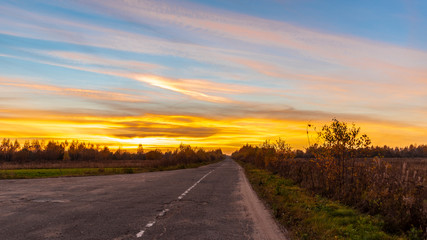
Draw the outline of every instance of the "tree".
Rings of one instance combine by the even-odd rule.
[[[52,161],[56,161],[60,160],[64,158],[64,153],[65,149],[63,148],[65,147],[64,145],[54,141],[49,141],[45,148],[44,153],[44,159],[42,160]]]
[[[157,149],[149,151],[144,155],[146,155],[146,159],[149,160],[159,160],[161,159],[163,155],[161,151]]]
[[[361,149],[365,149],[372,143],[366,134],[360,135],[360,128],[354,125],[348,126],[346,122],[341,122],[334,118],[331,124],[323,126],[321,131],[317,133],[321,143],[321,147],[317,149],[316,156],[317,160],[320,161],[319,166],[324,169],[329,182],[332,183],[330,187],[338,187],[340,192],[339,196],[344,196],[343,190],[347,184],[352,183],[354,180],[355,159],[358,153]]]
[[[11,161],[11,157],[10,153],[11,143],[10,139],[8,139],[4,138],[0,146],[0,157],[5,161]]]
[[[142,144],[139,144],[137,150],[136,158],[142,160],[144,160],[145,156],[144,155],[144,150]]]

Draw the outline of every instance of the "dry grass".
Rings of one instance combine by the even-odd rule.
[[[164,160],[108,160],[104,161],[96,162],[81,161],[75,162],[71,161],[63,162],[44,162],[18,163],[0,163],[0,169],[6,170],[19,169],[49,169],[72,168],[117,168],[121,167],[125,168],[127,167],[142,168],[148,168],[157,166],[164,165]]]
[[[393,167],[398,168],[401,170],[406,162],[406,168],[412,172],[413,175],[414,171],[418,172],[415,174],[427,177],[427,158],[383,158],[382,160],[387,162],[391,164]]]
[[[333,153],[313,159],[297,159],[285,156],[280,152],[276,152],[275,148],[264,148],[245,146],[233,154],[233,158],[244,162],[253,164],[258,168],[267,170],[290,180],[314,194],[318,194],[331,199],[337,200],[374,216],[381,215],[384,221],[384,230],[390,233],[404,233],[418,237],[413,239],[422,239],[422,231],[427,234],[426,224],[427,220],[426,188],[427,178],[425,169],[427,159],[423,158],[412,159],[408,158],[392,159],[383,158],[363,159],[350,159],[340,163],[333,157]]]
[[[403,236],[400,236],[388,234],[381,230],[383,223],[379,217],[372,217],[361,213],[356,210],[333,201],[323,198],[318,195],[314,196],[305,190],[293,184],[291,180],[275,175],[268,171],[255,168],[251,163],[238,162],[244,167],[246,174],[254,189],[262,199],[266,201],[273,211],[274,215],[281,224],[291,232],[291,236],[296,239],[376,239],[380,240],[389,239],[407,239]]]

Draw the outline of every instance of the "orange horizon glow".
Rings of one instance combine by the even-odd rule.
[[[174,149],[181,144],[186,144],[207,149],[216,149],[221,148],[225,153],[229,154],[246,144],[258,145],[267,140],[274,140],[281,138],[285,140],[295,149],[303,149],[308,147],[308,136],[312,145],[316,140],[316,131],[307,127],[308,121],[252,118],[211,119],[201,117],[187,116],[178,116],[147,114],[143,116],[123,117],[112,117],[76,116],[60,117],[48,116],[41,114],[39,118],[16,118],[0,119],[0,137],[14,139],[21,141],[32,139],[67,141],[75,140],[97,144],[115,149],[120,148],[132,151],[141,143],[145,149],[158,149],[165,150]],[[356,126],[361,127],[362,133],[367,133],[375,146],[387,145],[391,147],[403,147],[412,144],[423,144],[423,137],[427,135],[427,129],[412,126],[400,127],[394,123],[356,122]],[[310,124],[319,129],[331,121],[310,121]],[[142,129],[139,137],[135,126]],[[150,135],[150,129],[155,129]],[[307,137],[307,128],[310,132]]]

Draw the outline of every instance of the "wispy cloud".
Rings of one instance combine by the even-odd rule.
[[[48,92],[60,95],[74,96],[84,98],[100,100],[109,101],[132,102],[145,102],[147,101],[146,97],[135,95],[120,93],[116,92],[95,90],[64,87],[55,86],[51,85],[40,84],[28,83],[17,83],[15,79],[8,79],[0,78],[0,85],[5,86],[9,86],[19,88],[23,88]]]
[[[148,20],[152,20],[154,24],[160,25],[165,22],[179,27],[191,35],[198,37],[205,35],[214,37],[218,41],[225,39],[235,39],[237,44],[231,44],[238,49],[242,49],[238,44],[246,42],[252,43],[262,46],[275,46],[279,51],[286,50],[299,53],[304,56],[329,61],[339,65],[345,64],[352,67],[356,66],[367,69],[379,70],[377,64],[388,64],[392,66],[399,66],[406,69],[420,71],[425,74],[427,70],[423,68],[427,60],[427,53],[419,50],[406,48],[384,43],[377,42],[355,37],[335,35],[316,31],[281,22],[248,16],[206,7],[195,4],[189,4],[179,5],[173,2],[163,3],[148,1],[136,1],[95,1],[91,3],[108,12],[143,24]],[[259,48],[249,47],[259,53]]]
[[[183,30],[190,37],[195,37],[195,43],[189,42],[182,43],[145,35],[132,33],[120,30],[60,19],[64,26],[70,26],[67,31],[76,35],[76,27],[95,33],[77,41],[67,35],[57,35],[45,39],[62,41],[121,50],[164,55],[175,55],[204,62],[213,62],[234,67],[234,72],[244,71],[243,76],[250,76],[246,68],[238,70],[238,65],[251,69],[255,69],[262,74],[283,81],[297,82],[304,81],[316,81],[318,85],[324,85],[335,84],[335,88],[345,91],[361,85],[374,82],[385,90],[389,82],[395,84],[400,91],[404,87],[411,94],[415,93],[424,94],[420,89],[426,89],[426,84],[423,80],[427,74],[425,67],[427,56],[425,52],[362,39],[317,32],[312,30],[294,26],[289,24],[205,8],[196,5],[188,4],[185,8],[177,6],[173,3],[161,4],[154,2],[142,2],[132,1],[128,2],[102,1],[102,6],[96,2],[92,2],[88,5],[95,5],[109,13],[129,18],[133,21],[143,24],[148,21],[155,25],[170,24]],[[197,40],[200,36],[211,37],[217,40],[219,44],[197,44]],[[304,64],[305,59],[312,60],[310,68],[330,70],[322,70],[313,74],[310,70],[299,65]],[[55,20],[47,16],[36,16],[35,19],[44,25]],[[276,47],[277,54],[273,55],[263,52],[262,47]],[[29,37],[44,37],[39,35],[19,31],[16,33]],[[291,65],[276,66],[270,61],[283,62],[289,62],[292,58]],[[226,46],[221,42],[233,38],[236,42]],[[46,31],[52,32],[54,30],[50,24]],[[244,43],[255,44],[259,47],[257,47]],[[327,63],[315,63],[319,60]],[[39,27],[31,24],[30,28]],[[174,12],[170,9],[180,9]],[[255,66],[254,59],[258,59]],[[354,90],[351,94],[358,94]],[[262,81],[271,81],[267,78]],[[405,84],[400,80],[404,78]],[[240,58],[239,62],[233,61]]]
[[[301,61],[305,58],[329,62],[336,68],[343,65],[354,72],[361,71],[371,71],[371,74],[364,74],[351,78],[360,82],[381,81],[388,81],[400,82],[401,77],[405,76],[406,81],[423,84],[422,80],[427,74],[423,66],[427,63],[427,52],[405,48],[358,38],[347,37],[318,32],[284,23],[209,9],[210,12],[197,5],[189,5],[187,9],[171,4],[161,4],[153,2],[122,1],[101,1],[98,6],[96,1],[89,3],[114,14],[127,17],[142,24],[149,20],[153,25],[171,24],[183,29],[191,37],[197,38],[203,35],[210,36],[220,42],[219,46],[213,46],[209,43],[203,45],[190,42],[182,43],[95,25],[68,21],[63,19],[58,20],[65,26],[69,26],[68,34],[58,34],[52,37],[43,37],[44,35],[30,33],[35,31],[41,33],[54,31],[50,25],[45,30],[41,29],[26,32],[10,30],[4,33],[15,34],[27,37],[33,37],[115,49],[129,51],[138,51],[144,53],[166,55],[176,55],[205,62],[235,65],[230,59],[237,57],[250,61],[254,59],[275,59],[279,61]],[[277,74],[273,72],[263,72],[285,80],[291,78],[302,79],[307,78],[307,69],[290,69],[290,74]],[[76,27],[97,33],[86,35],[84,39],[75,40],[69,34],[77,35]],[[41,22],[43,26],[56,19],[48,16],[34,16],[36,20]],[[273,56],[262,51],[262,47],[273,47],[277,48],[277,53]],[[225,45],[221,43],[221,39],[235,39],[236,43]],[[315,79],[325,79],[338,78],[327,74],[324,76],[319,76]],[[39,26],[27,24],[29,29],[40,28]],[[347,77],[341,73],[336,72],[337,77]],[[255,44],[259,47],[245,45],[245,43]],[[199,10],[195,14],[193,8]],[[180,9],[174,12],[170,9]]]
[[[139,72],[149,71],[153,68],[160,67],[154,64],[149,64],[138,62],[121,61],[117,60],[105,59],[89,55],[71,52],[50,52],[36,51],[36,52],[63,60],[66,60],[66,63],[56,62],[52,60],[40,60],[36,58],[15,56],[11,55],[0,54],[2,56],[36,62],[50,65],[63,67],[78,70],[115,76],[124,77],[146,83],[153,86],[169,90],[183,94],[199,100],[222,103],[233,102],[229,99],[221,96],[216,96],[213,94],[236,94],[257,91],[255,88],[233,84],[226,84],[214,82],[206,80],[194,79],[173,79],[154,75],[142,74],[135,74]],[[55,91],[53,87],[48,88],[44,86],[44,90],[48,90]],[[115,100],[120,99],[113,96],[109,100]],[[41,89],[37,85],[33,85],[35,89]],[[67,89],[68,90],[63,92],[71,92],[72,89]],[[87,62],[81,66],[80,62]],[[132,63],[136,67],[132,69]],[[29,86],[22,83],[21,86]],[[124,96],[126,94],[120,94]]]
[[[45,56],[50,56],[57,59],[69,62],[69,63],[79,65],[90,65],[96,67],[104,68],[115,69],[122,71],[130,72],[148,72],[159,69],[164,68],[164,66],[156,64],[138,61],[132,61],[124,59],[114,59],[110,57],[106,56],[98,56],[94,54],[90,54],[78,52],[62,51],[45,51],[37,50],[32,52],[38,53]]]
[[[232,100],[227,98],[210,94],[209,93],[223,94],[226,93],[240,93],[245,92],[244,87],[240,89],[237,85],[225,84],[217,83],[205,80],[187,79],[175,79],[152,75],[135,75],[132,77],[139,81],[147,83],[154,86],[169,90],[183,94],[199,100],[224,103],[228,102],[232,102]]]

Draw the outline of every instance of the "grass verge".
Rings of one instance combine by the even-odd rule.
[[[245,170],[248,179],[260,198],[264,200],[272,209],[274,215],[279,222],[290,232],[292,239],[372,239],[407,239],[402,237],[389,235],[381,230],[383,223],[380,218],[362,214],[351,208],[330,200],[317,196],[313,196],[292,183],[292,181],[273,174],[267,171],[258,169],[250,164],[239,162]]]
[[[128,174],[148,172],[172,170],[190,168],[194,168],[213,163],[212,161],[208,163],[203,163],[181,164],[170,166],[146,167],[131,167],[97,168],[56,168],[34,169],[14,169],[0,170],[0,179],[25,179],[40,178],[63,177],[88,176],[104,175],[123,174]]]

